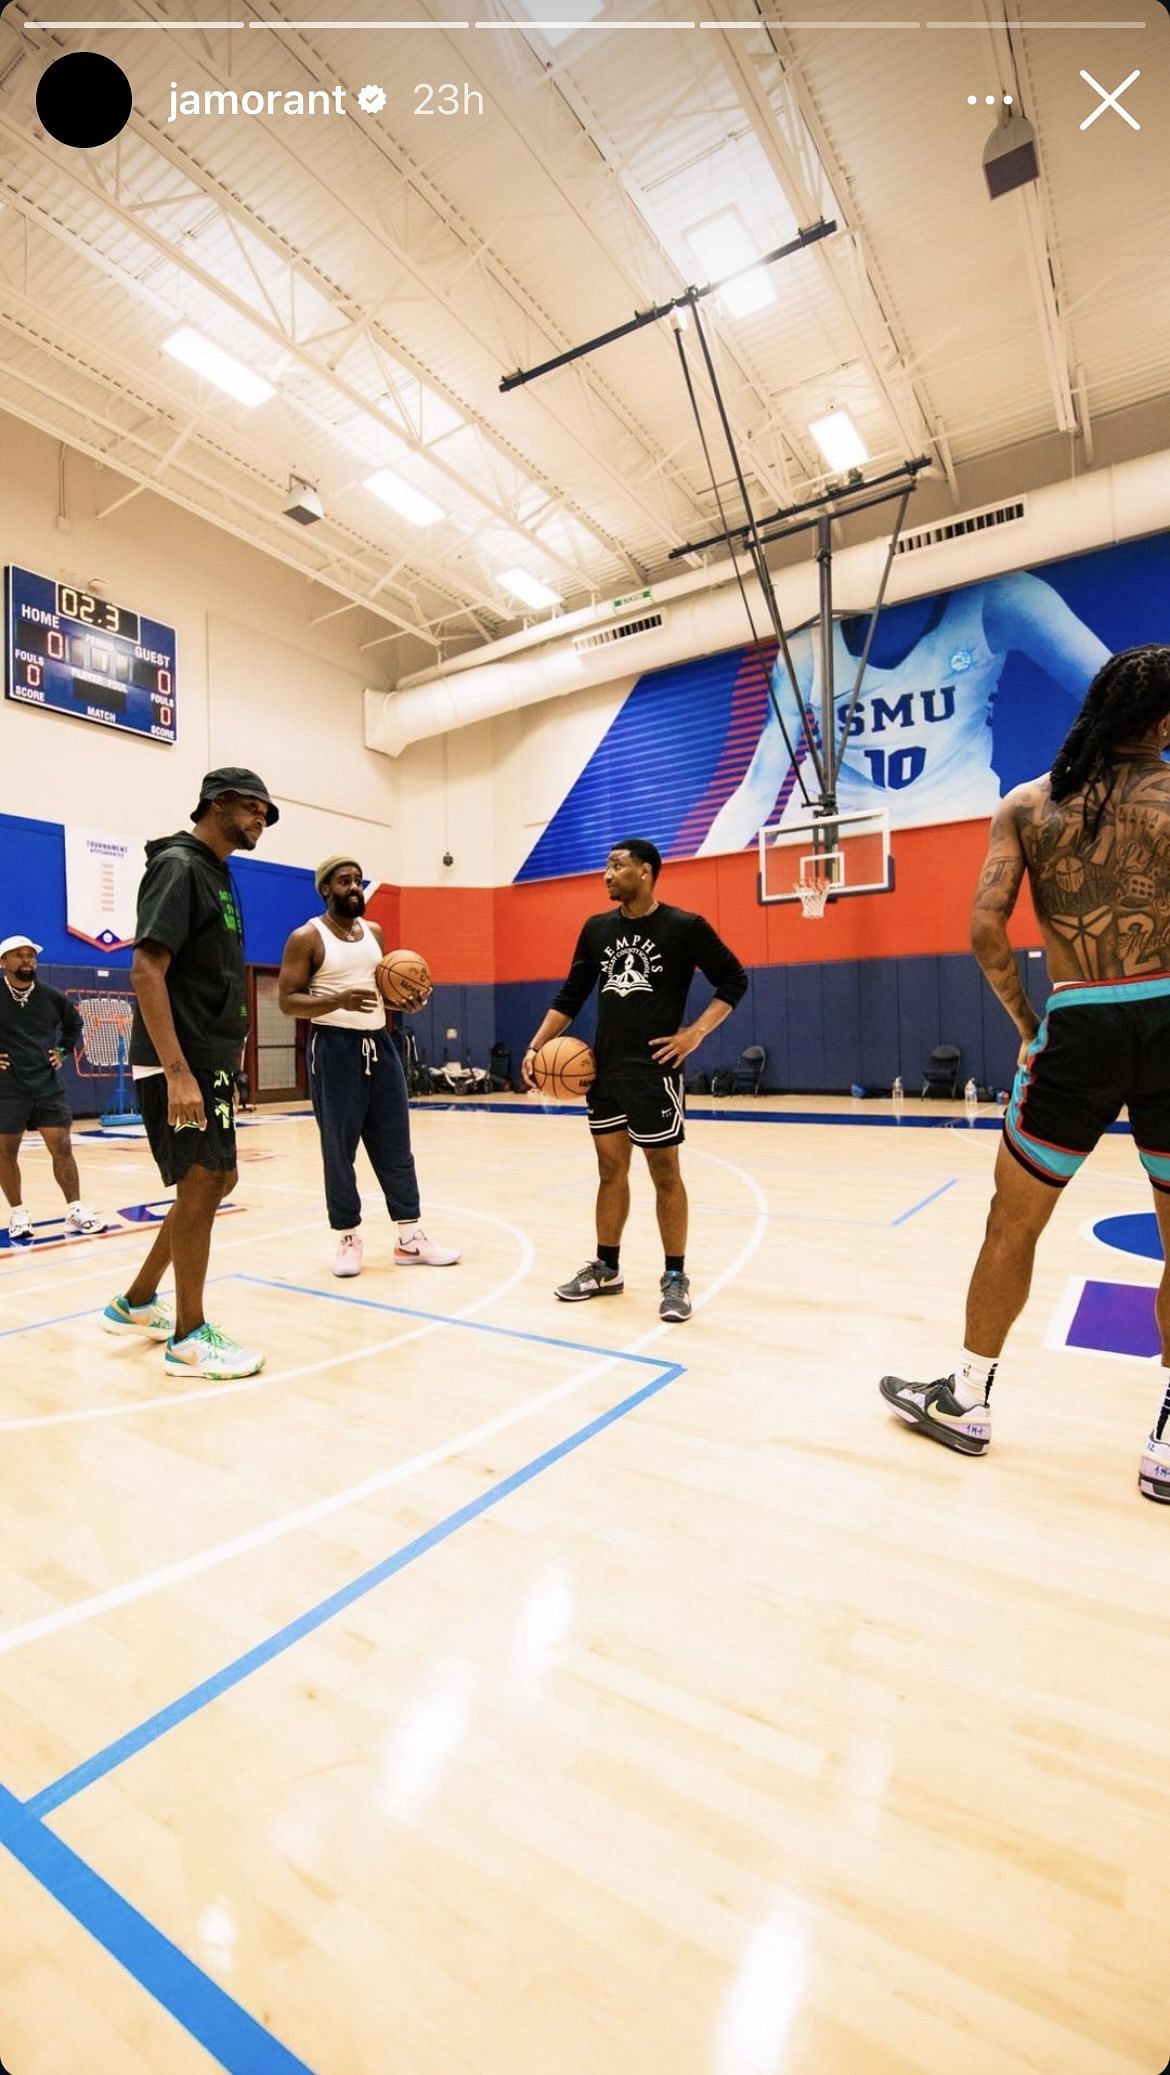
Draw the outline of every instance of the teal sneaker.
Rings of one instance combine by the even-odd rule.
[[[164,1357],[164,1367],[168,1373],[178,1376],[193,1376],[212,1381],[228,1381],[251,1376],[263,1369],[265,1358],[262,1352],[242,1347],[212,1324],[206,1322],[181,1340],[168,1339]]]
[[[105,1331],[116,1334],[132,1334],[155,1340],[168,1340],[173,1333],[174,1320],[167,1306],[156,1296],[143,1306],[131,1307],[124,1295],[118,1295],[105,1306],[100,1322]]]

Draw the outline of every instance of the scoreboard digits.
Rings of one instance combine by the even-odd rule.
[[[59,615],[127,638],[136,643],[140,640],[140,615],[66,585],[56,584],[56,610]]]
[[[171,744],[176,741],[175,668],[175,631],[131,609],[11,565],[5,572],[6,631],[5,696]]]

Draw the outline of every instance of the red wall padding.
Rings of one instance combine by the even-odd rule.
[[[987,822],[979,821],[900,831],[893,838],[896,884],[893,894],[856,896],[829,904],[823,921],[804,922],[797,903],[761,906],[757,897],[757,861],[754,853],[674,862],[664,867],[659,889],[666,901],[704,913],[747,966],[966,951],[973,894],[987,842]],[[387,944],[415,948],[427,958],[437,979],[468,984],[546,979],[564,974],[583,918],[607,906],[600,874],[496,888],[379,888],[371,898],[368,915],[383,925]],[[1034,945],[1041,940],[1025,886],[1010,929],[1017,945]]]

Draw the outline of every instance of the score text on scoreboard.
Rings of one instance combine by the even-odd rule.
[[[12,565],[5,570],[5,697],[171,744],[176,740],[176,639],[174,630],[133,610]]]

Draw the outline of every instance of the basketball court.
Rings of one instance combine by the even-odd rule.
[[[1105,22],[1082,0],[941,0],[937,11],[822,0],[775,8],[494,0],[485,17],[182,10],[131,0],[51,18],[0,3],[0,562],[4,570],[0,943],[30,945],[85,1027],[60,1069],[84,1195],[107,1229],[71,1238],[45,1144],[16,1124],[31,1245],[0,1227],[0,2075],[1141,2075],[1167,2062],[1170,1519],[1138,1495],[1138,1461],[1165,1382],[1153,1301],[1163,1264],[1147,1184],[1123,1118],[1065,1192],[995,1382],[986,1459],[930,1446],[878,1397],[879,1377],[942,1378],[954,1368],[1019,1043],[969,951],[971,898],[1000,798],[1050,763],[1108,655],[1170,638],[1165,3]],[[131,1072],[132,960],[145,842],[192,824],[224,770],[259,783],[256,856],[238,844],[217,916],[247,964],[237,1184],[214,1217],[206,1316],[266,1359],[260,1372],[217,1381],[164,1370],[161,1344],[99,1330],[169,1213]],[[750,988],[684,1064],[691,1315],[659,1315],[672,1263],[641,1150],[612,1301],[556,1301],[594,1245],[598,1163],[586,1119],[595,1005],[573,1018],[541,1093],[522,1091],[523,1062],[605,891],[606,858],[638,836],[666,860],[595,992],[654,996],[656,901],[707,921]],[[316,1025],[287,1007],[287,947],[351,866],[345,989],[361,993],[368,917],[400,1038],[426,1232],[459,1263],[409,1270],[363,1152],[360,1267],[337,1271],[307,1059]],[[1011,920],[1021,995],[1040,1012],[1048,989],[1028,895]],[[0,974],[0,1107],[23,1003]],[[383,1012],[375,996],[348,1032],[376,1064]],[[712,999],[701,969],[683,1029]]]
[[[792,2068],[1138,2070],[1157,2058],[1164,1881],[1154,1824],[1166,1754],[1160,1672],[1169,1559],[1158,1513],[1133,1491],[1155,1360],[1067,1347],[1071,1290],[1092,1280],[1148,1290],[1154,1265],[1093,1237],[1092,1224],[1145,1209],[1128,1142],[1118,1137],[1069,1195],[1004,1374],[996,1449],[969,1464],[904,1433],[872,1390],[880,1364],[927,1374],[954,1342],[954,1262],[978,1244],[996,1137],[964,1120],[808,1101],[691,1125],[696,1316],[686,1331],[659,1325],[645,1183],[637,1186],[622,1300],[558,1307],[550,1292],[580,1251],[593,1191],[592,1155],[579,1115],[505,1102],[415,1112],[434,1218],[467,1249],[460,1268],[417,1276],[379,1264],[372,1204],[367,1273],[346,1287],[328,1275],[312,1121],[295,1114],[244,1127],[239,1202],[214,1237],[215,1312],[269,1348],[259,1379],[176,1394],[153,1348],[96,1336],[92,1316],[144,1243],[126,1214],[155,1188],[141,1145],[80,1140],[104,1202],[126,1207],[113,1235],[0,1258],[10,1503],[3,1678],[7,2063],[66,2069],[81,2040],[102,2069],[359,2069],[444,2067]],[[49,2048],[31,2018],[52,1978],[58,2043]]]

